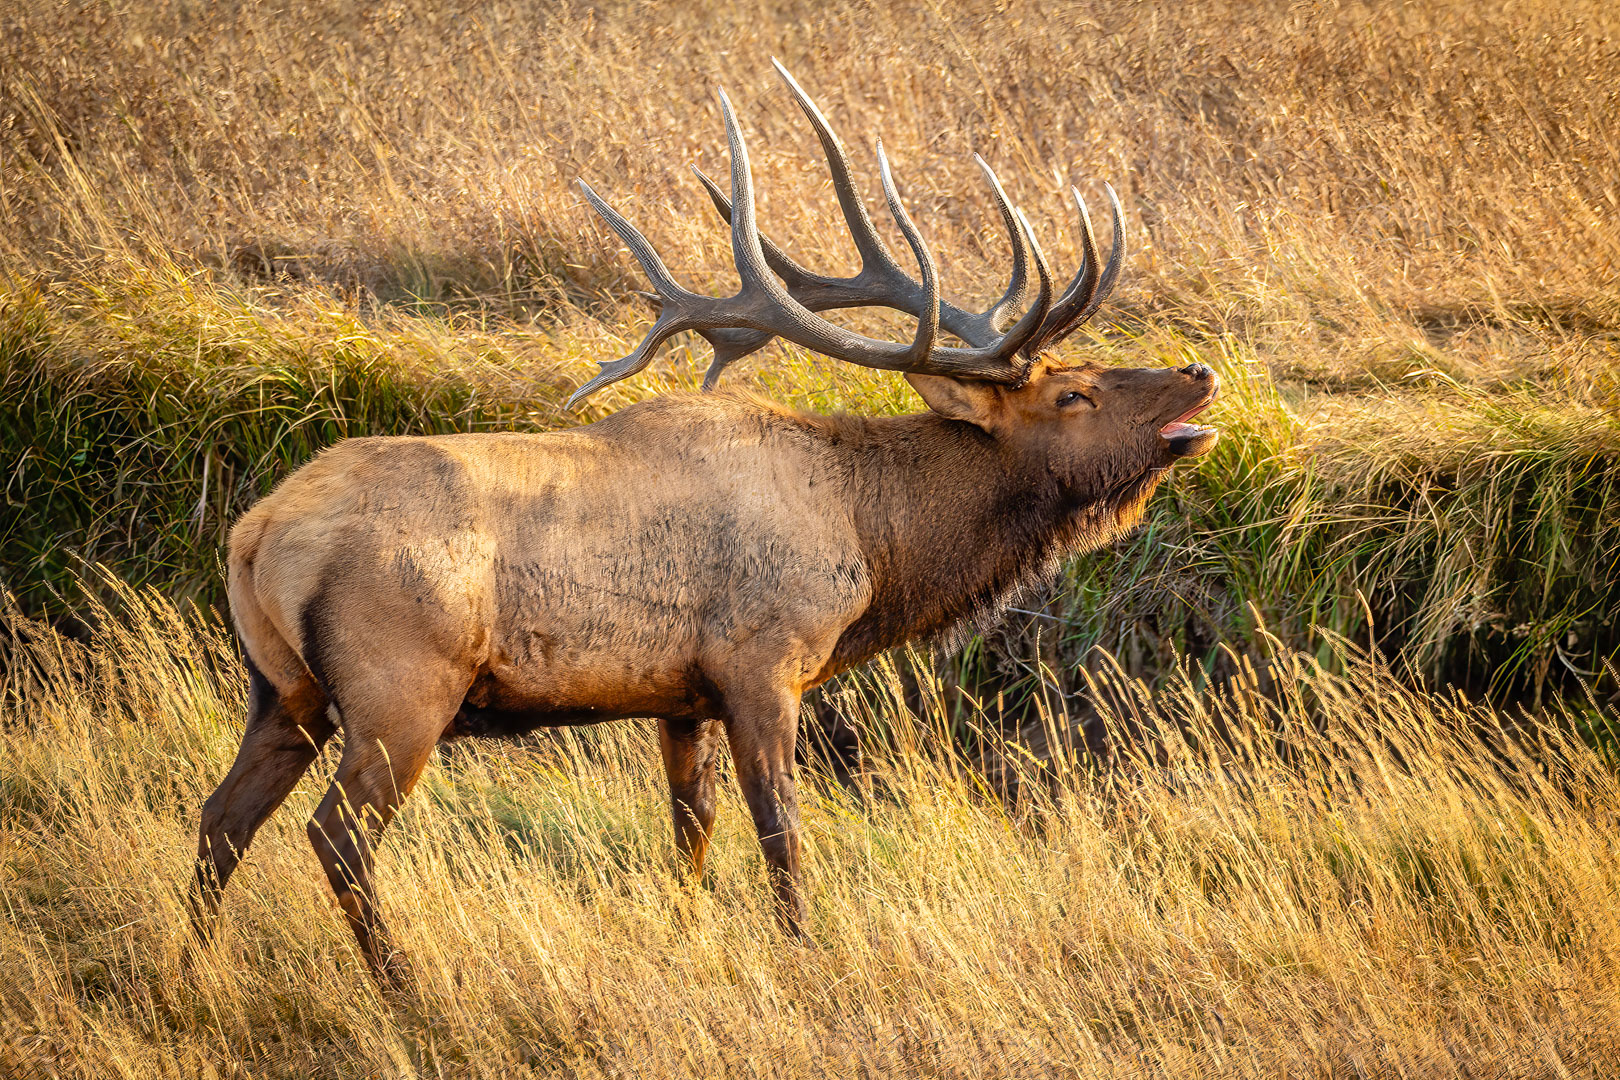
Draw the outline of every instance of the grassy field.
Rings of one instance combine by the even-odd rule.
[[[1460,700],[1413,693],[1381,667],[1346,655],[1342,678],[1283,650],[1271,662],[1291,691],[1268,701],[1252,673],[1215,696],[1177,678],[1158,697],[1117,677],[1106,681],[1137,749],[1105,776],[1070,755],[1013,766],[1053,775],[1010,816],[952,751],[939,711],[903,712],[894,678],[878,670],[849,692],[851,712],[879,714],[892,741],[864,802],[812,779],[804,812],[813,948],[789,944],[776,929],[745,806],[726,782],[708,889],[677,885],[661,768],[650,726],[618,724],[522,746],[459,744],[433,767],[392,829],[380,865],[382,903],[419,971],[415,990],[384,1000],[367,979],[302,830],[324,780],[304,784],[261,835],[228,894],[228,931],[214,947],[191,946],[181,894],[197,805],[232,758],[245,686],[228,636],[154,594],[125,598],[91,649],[39,632],[0,708],[7,749],[0,787],[0,1073],[9,1076],[802,1076],[1606,1076],[1620,1052],[1620,870],[1616,771],[1552,719],[1507,738],[1496,715]]]
[[[0,1074],[299,1076],[341,1068],[380,1075],[618,1074],[1595,1075],[1620,1049],[1612,722],[1620,676],[1620,13],[1609,3],[1246,4],[594,4],[44,5],[0,0],[0,581],[18,605],[0,640]],[[414,998],[382,1004],[362,978],[302,838],[303,793],[261,840],[231,893],[234,930],[218,952],[184,956],[177,897],[198,805],[229,759],[243,679],[218,625],[221,544],[233,516],[313,452],[348,434],[561,427],[701,377],[707,349],[680,344],[573,416],[561,404],[573,387],[637,340],[647,320],[634,263],[571,186],[583,176],[644,229],[688,286],[731,290],[728,240],[685,164],[727,168],[715,86],[742,110],[769,234],[814,268],[853,268],[813,139],[769,68],[773,54],[820,100],[876,191],[870,145],[880,135],[953,297],[983,303],[1001,291],[1005,238],[969,154],[993,163],[1062,271],[1076,265],[1065,185],[1120,190],[1132,254],[1116,298],[1066,352],[1117,364],[1211,363],[1224,377],[1218,449],[1165,486],[1137,535],[1079,562],[957,655],[897,657],[828,696],[870,735],[878,775],[868,803],[819,789],[810,818],[816,950],[789,948],[768,930],[755,848],[730,804],[712,892],[674,885],[649,731],[634,726],[531,746],[459,750],[435,767],[382,852],[383,896],[427,976]],[[727,374],[808,409],[880,412],[921,408],[900,380],[773,347]],[[1123,726],[1110,772],[1073,771],[1053,745]],[[1188,748],[1150,735],[1163,722],[1178,732],[1214,722],[1241,736]],[[1007,813],[990,797],[1029,770],[1047,774]]]

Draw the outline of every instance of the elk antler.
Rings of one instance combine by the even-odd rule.
[[[834,189],[863,265],[860,273],[847,279],[820,276],[798,265],[766,236],[760,236],[768,264],[786,284],[790,295],[812,311],[865,306],[888,306],[916,315],[920,301],[920,287],[895,261],[873,226],[853,181],[844,145],[816,105],[780,63],[772,61],[817,134],[823,148]],[[1109,295],[1117,279],[1125,252],[1122,213],[1113,188],[1105,184],[1113,210],[1113,245],[1108,267],[1099,275],[1097,246],[1085,204],[1077,189],[1071,188],[1081,225],[1083,264],[1061,300],[1052,308],[1033,339],[1022,347],[1025,355],[1032,358],[1082,325]],[[1027,292],[1028,262],[1023,237],[998,179],[978,154],[973,156],[992,188],[1013,246],[1014,268],[1007,290],[993,306],[982,313],[970,313],[943,299],[940,303],[940,326],[974,347],[986,346],[1000,334],[1010,313],[1022,305]],[[747,330],[724,329],[702,333],[716,351],[703,386],[711,390],[724,367],[768,343],[771,335]],[[731,222],[731,202],[713,180],[692,166],[724,221]]]
[[[969,378],[1011,384],[1022,383],[1039,351],[1070,333],[1097,309],[1116,281],[1124,253],[1123,222],[1117,198],[1109,187],[1115,238],[1108,266],[1098,275],[1096,244],[1083,200],[1074,192],[1082,229],[1082,267],[1054,306],[1049,267],[1022,212],[1011,205],[993,171],[974,155],[990,186],[1013,245],[1014,269],[1004,296],[984,312],[971,313],[939,298],[934,259],[899,199],[881,142],[877,149],[882,185],[891,213],[919,264],[920,282],[901,269],[877,234],[852,179],[843,145],[812,101],[779,63],[773,62],[820,138],[843,214],[862,260],[862,270],[851,278],[828,278],[802,268],[757,230],[748,153],[727,95],[719,93],[730,148],[732,191],[729,199],[711,179],[694,168],[719,212],[729,223],[741,290],[730,298],[705,297],[678,286],[647,239],[581,180],[585,197],[625,242],[653,284],[660,306],[658,318],[639,346],[624,358],[598,364],[602,370],[570,397],[570,406],[596,389],[642,370],[661,343],[681,331],[695,331],[709,340],[716,353],[703,385],[711,389],[724,367],[779,336],[825,355],[870,367]],[[858,306],[887,306],[915,316],[919,325],[909,346],[862,336],[819,317],[817,311]],[[1002,327],[1027,295],[1031,255],[1038,280],[1036,300],[1008,331]],[[966,348],[934,344],[940,326],[969,344]]]

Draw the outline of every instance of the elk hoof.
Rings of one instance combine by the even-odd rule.
[[[403,952],[394,949],[379,961],[374,961],[372,965],[373,973],[379,986],[385,996],[394,997],[405,995],[411,992],[415,985],[415,977],[409,960]]]

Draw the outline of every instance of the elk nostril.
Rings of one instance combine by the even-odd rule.
[[[1180,372],[1196,378],[1211,378],[1214,374],[1213,370],[1207,365],[1203,363],[1195,363],[1179,369]]]

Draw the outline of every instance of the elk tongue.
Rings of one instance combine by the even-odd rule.
[[[1160,435],[1165,441],[1171,453],[1177,456],[1191,456],[1203,453],[1213,446],[1219,436],[1216,429],[1178,421],[1167,424],[1160,429]]]

